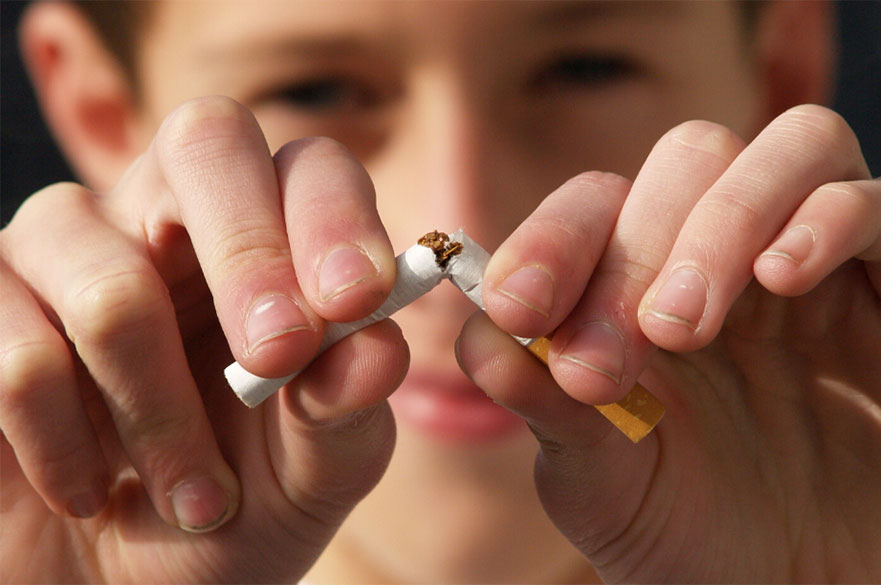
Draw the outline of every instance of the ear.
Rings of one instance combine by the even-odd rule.
[[[768,3],[760,8],[761,12],[758,18],[754,48],[760,81],[764,91],[764,101],[767,105],[766,120],[769,121],[778,114],[796,105],[807,103],[830,104],[835,86],[835,70],[837,51],[836,19],[834,3],[814,0],[802,1],[779,0]]]
[[[138,136],[132,88],[118,63],[105,47],[90,21],[72,5],[62,2],[42,2],[31,5],[22,19],[19,31],[22,54],[46,120],[67,159],[84,183],[95,190],[106,190],[113,186],[144,146]]]

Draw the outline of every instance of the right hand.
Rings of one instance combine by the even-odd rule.
[[[382,477],[394,444],[394,423],[385,399],[403,379],[408,363],[407,347],[393,322],[381,322],[335,345],[281,392],[253,412],[239,402],[221,374],[232,358],[262,377],[280,377],[302,368],[312,359],[320,341],[323,320],[348,321],[366,316],[381,304],[395,280],[394,255],[375,208],[373,187],[365,171],[346,150],[330,140],[306,139],[289,143],[272,158],[256,121],[246,109],[226,98],[206,98],[186,103],[167,118],[144,155],[134,162],[111,193],[95,194],[75,184],[53,185],[31,197],[0,236],[0,472],[3,524],[0,553],[6,579],[36,581],[280,581],[298,579],[316,559],[348,512]]]

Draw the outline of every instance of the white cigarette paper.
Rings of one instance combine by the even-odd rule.
[[[611,422],[635,444],[647,436],[662,418],[665,410],[663,404],[643,387],[637,383],[623,399],[615,403],[595,406],[597,410]],[[483,276],[491,255],[460,230],[450,236],[450,241],[462,243],[461,253],[449,259],[446,270],[452,282],[471,300],[485,311],[482,295]],[[511,335],[515,339],[547,366],[550,341],[549,337],[525,338]]]
[[[450,235],[450,241],[462,243],[462,250],[460,254],[451,257],[445,271],[453,284],[458,288],[474,303],[481,309],[485,311],[486,309],[482,299],[482,290],[483,276],[491,257],[490,254],[460,229],[458,231]],[[512,335],[515,340],[527,347],[535,341],[533,338],[525,338]]]
[[[395,284],[386,302],[375,312],[362,320],[346,323],[328,323],[317,355],[343,338],[369,325],[384,319],[422,296],[447,278],[481,309],[485,310],[482,295],[483,276],[491,255],[460,230],[448,236],[435,232],[426,235],[415,245],[396,258],[397,276]],[[648,435],[664,414],[663,404],[637,383],[624,399],[616,403],[595,406],[601,413],[635,443]],[[237,395],[244,403],[253,408],[294,378],[299,372],[283,378],[269,379],[258,377],[246,371],[236,362],[225,369],[227,379]],[[511,336],[547,365],[550,342],[549,337],[529,338]]]
[[[354,322],[339,323],[331,322],[327,323],[322,341],[316,357],[328,348],[350,334],[389,317],[395,312],[411,303],[435,287],[447,276],[438,264],[436,255],[432,250],[417,243],[396,258],[397,275],[395,284],[386,301],[378,310],[365,318]],[[297,376],[299,371],[283,378],[263,378],[250,373],[241,366],[237,361],[225,369],[224,373],[230,385],[241,400],[251,408],[255,407]]]

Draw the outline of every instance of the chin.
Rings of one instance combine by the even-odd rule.
[[[435,386],[428,384],[401,389],[414,394],[402,402],[393,401],[398,428],[397,446],[388,471],[375,489],[354,510],[315,569],[321,572],[354,565],[353,571],[326,580],[342,582],[459,583],[518,583],[590,581],[590,566],[555,528],[542,509],[534,487],[533,468],[538,445],[526,426],[516,418],[500,414],[496,405],[475,395],[480,391],[465,381],[455,385]],[[406,403],[418,399],[428,402],[419,407]],[[435,398],[421,395],[430,391],[443,395]]]

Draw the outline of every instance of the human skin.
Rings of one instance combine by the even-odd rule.
[[[160,7],[146,31],[139,62],[142,92],[135,101],[111,66],[71,99],[69,64],[53,66],[47,40],[102,60],[101,50],[50,25],[78,17],[63,6],[40,7],[31,15],[32,66],[49,118],[95,195],[73,185],[55,186],[33,198],[2,235],[4,346],[37,350],[5,353],[2,416],[4,517],[21,529],[3,536],[3,557],[29,559],[13,577],[38,567],[55,580],[66,571],[88,580],[295,580],[318,558],[309,579],[321,581],[584,581],[592,576],[583,552],[607,580],[757,580],[877,578],[879,459],[878,379],[879,196],[848,128],[830,111],[806,106],[772,119],[778,106],[822,99],[823,82],[808,83],[786,103],[745,41],[734,7],[717,3],[562,10],[553,5],[320,4],[309,6],[181,3]],[[352,320],[373,310],[391,286],[393,255],[427,230],[461,228],[496,253],[486,275],[485,316],[449,287],[438,289],[395,319],[357,334],[320,358],[295,382],[255,413],[242,408],[222,381],[221,368],[233,357],[260,375],[282,375],[310,361],[323,319]],[[472,382],[528,422],[488,439],[466,429],[452,438],[408,414],[408,399],[472,393]],[[667,417],[649,438],[633,447],[587,405],[619,398],[637,378],[667,405]],[[301,318],[258,344],[247,342],[247,311],[269,291],[297,300]],[[209,533],[190,536],[176,527],[173,487],[207,475],[219,479],[222,496],[191,511]],[[560,50],[591,56],[622,54],[638,67],[584,82],[554,69]],[[344,247],[367,251],[366,276],[350,286],[334,275],[324,291],[316,270],[329,252]],[[681,266],[705,294],[672,309],[650,304],[673,269]],[[555,334],[549,373],[498,329],[521,335]],[[97,104],[116,132],[87,136],[69,104]],[[110,502],[73,500],[95,477],[113,485]],[[289,90],[305,81],[328,81],[318,105]],[[823,30],[816,6],[797,13],[808,38]],[[792,244],[778,244],[777,236],[801,225]],[[527,278],[501,283],[523,265]],[[344,38],[343,44],[285,44]],[[53,324],[75,344],[73,355]],[[211,513],[227,510],[218,529]],[[292,138],[327,135],[337,142]]]

